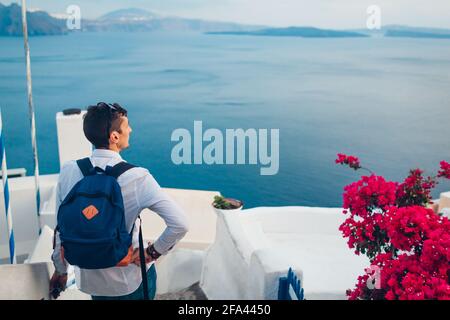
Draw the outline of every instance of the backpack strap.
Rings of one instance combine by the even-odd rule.
[[[80,169],[83,175],[83,176],[87,176],[92,175],[94,171],[93,170],[94,168],[89,158],[84,158],[76,161],[78,166]]]
[[[109,167],[106,169],[106,173],[110,176],[111,176],[117,179],[124,173],[129,170],[136,167],[136,166],[126,162],[120,162],[113,167]]]
[[[140,261],[141,273],[143,288],[143,296],[144,300],[149,300],[148,285],[145,257],[143,240],[142,231],[142,221],[140,215],[138,217],[140,221],[139,236],[139,253]]]

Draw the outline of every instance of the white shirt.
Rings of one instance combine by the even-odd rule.
[[[143,168],[137,167],[129,170],[120,176],[117,180],[121,188],[124,203],[126,226],[130,233],[134,226],[132,246],[138,248],[138,235],[140,223],[137,217],[143,209],[148,208],[157,213],[165,222],[167,226],[163,233],[154,243],[155,250],[164,255],[188,232],[188,221],[185,213],[161,188],[149,171]],[[88,294],[98,296],[120,296],[132,293],[140,286],[142,280],[140,267],[134,264],[123,267],[113,267],[105,269],[88,270],[75,267],[76,282],[79,289]],[[75,161],[69,161],[62,166],[57,186],[56,207],[56,213],[60,204],[76,183],[84,177]],[[120,162],[124,161],[118,153],[110,150],[95,149],[90,158],[92,165],[104,169],[108,166],[113,166]],[[62,261],[61,252],[61,244],[58,231],[55,236],[55,247],[52,257],[56,270],[60,273],[65,273],[67,269],[67,261]],[[147,265],[147,270],[151,265],[151,263]]]

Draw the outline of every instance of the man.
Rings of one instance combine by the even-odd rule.
[[[80,290],[91,295],[93,300],[141,300],[144,296],[139,255],[138,235],[140,224],[140,220],[136,218],[143,209],[148,208],[160,215],[167,225],[166,229],[154,243],[144,245],[147,267],[148,289],[150,299],[154,299],[156,292],[156,273],[154,262],[161,255],[165,255],[188,232],[188,222],[185,213],[174,201],[165,194],[150,173],[144,168],[135,167],[122,174],[117,181],[120,185],[124,203],[126,228],[128,232],[132,232],[132,243],[134,250],[129,264],[124,266],[101,269],[83,269],[75,267],[76,282]],[[123,161],[119,153],[129,147],[129,138],[132,131],[127,116],[127,111],[118,104],[99,103],[95,106],[90,106],[84,118],[83,128],[86,138],[93,144],[95,148],[90,159],[93,166],[104,169],[108,166],[113,166]],[[57,209],[66,196],[78,181],[84,177],[75,160],[63,164],[59,177],[57,188]],[[50,292],[60,288],[64,290],[67,279],[67,262],[64,258],[58,231],[56,230],[54,240],[54,251],[52,255],[55,271],[50,282]]]

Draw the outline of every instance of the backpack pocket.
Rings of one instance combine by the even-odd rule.
[[[102,269],[116,266],[128,253],[129,245],[115,237],[113,238],[91,239],[79,239],[61,238],[63,248],[64,248],[65,259],[72,265],[78,266],[83,269]]]

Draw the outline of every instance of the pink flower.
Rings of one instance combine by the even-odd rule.
[[[410,207],[397,208],[393,207],[387,212],[385,221],[386,223],[387,234],[395,248],[407,251],[414,249],[421,249],[424,241],[430,237],[431,232],[439,227],[439,216],[434,213],[433,210],[418,206],[408,206]]]
[[[425,207],[431,200],[431,191],[437,183],[435,178],[423,176],[423,171],[415,168],[401,184],[387,181],[381,176],[365,176],[344,188],[343,205],[347,218],[339,229],[348,241],[348,245],[357,255],[364,254],[370,258],[372,267],[376,267],[379,272],[374,274],[373,268],[366,269],[363,276],[358,277],[356,287],[352,290],[348,290],[347,294],[350,300],[364,299],[413,300],[433,299],[450,300],[450,219],[434,214],[434,211]],[[358,170],[360,167],[358,158],[339,154],[336,162]],[[450,164],[442,160],[438,177],[450,178]],[[373,276],[378,276],[378,287],[369,286],[368,282],[373,280]]]
[[[431,191],[436,185],[436,181],[431,177],[423,178],[423,171],[419,169],[415,169],[410,171],[410,173],[403,183],[399,185],[396,194],[398,207],[399,206],[419,205],[423,206],[431,202]]]
[[[336,164],[347,165],[351,168],[357,170],[361,168],[360,163],[358,158],[353,156],[348,156],[344,154],[338,154],[337,157],[338,157],[335,161]]]
[[[365,254],[372,258],[383,249],[387,241],[384,225],[384,218],[382,214],[388,208],[395,205],[396,199],[395,195],[397,184],[385,181],[383,177],[372,175],[370,177],[364,176],[360,180],[345,187],[344,200],[344,208],[350,215],[341,226],[340,230],[345,238],[348,238],[348,244],[350,248],[355,248],[357,252]]]
[[[440,177],[444,177],[448,179],[450,179],[450,165],[449,163],[445,161],[441,161],[440,164],[440,166],[441,170],[439,171],[437,176]]]

